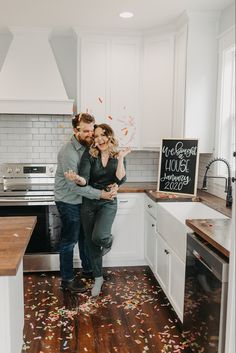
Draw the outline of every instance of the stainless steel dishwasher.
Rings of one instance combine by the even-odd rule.
[[[186,264],[185,287],[184,312],[183,333],[192,351],[198,353],[224,353],[225,341],[226,317],[228,278],[228,262],[226,258],[222,257],[209,247],[207,243],[201,240],[193,234],[189,233],[187,236],[187,251]]]

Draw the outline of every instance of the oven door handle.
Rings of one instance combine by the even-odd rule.
[[[212,268],[207,263],[202,257],[196,250],[193,250],[192,253],[195,258],[202,263],[202,265],[206,267],[209,271],[213,272]]]
[[[19,203],[36,202],[46,202],[51,201],[49,202],[54,202],[54,198],[37,198],[33,197],[29,199],[14,199],[0,198],[0,203],[10,203],[12,202]]]

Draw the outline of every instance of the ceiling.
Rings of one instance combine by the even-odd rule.
[[[153,28],[170,24],[185,10],[205,11],[214,10],[221,10],[231,4],[235,0],[0,0],[0,27],[9,26],[30,26],[43,27],[66,28],[72,27],[102,29],[118,29],[141,30]],[[119,18],[119,13],[123,11],[132,11],[134,15],[133,19],[123,19]]]

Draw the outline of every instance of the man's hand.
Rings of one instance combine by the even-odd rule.
[[[108,186],[110,190],[110,191],[114,191],[117,192],[119,188],[119,186],[115,183],[111,184],[108,185]]]
[[[115,196],[116,198],[117,193],[118,192],[114,190],[108,191],[102,190],[101,197],[100,197],[101,199],[110,200],[114,200]]]

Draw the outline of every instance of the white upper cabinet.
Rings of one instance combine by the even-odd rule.
[[[172,32],[140,37],[136,36],[112,36],[83,34],[80,38],[80,49],[77,54],[81,61],[78,66],[78,100],[79,110],[92,113],[98,122],[106,122],[112,125],[121,145],[141,149],[158,149],[163,138],[199,138],[199,153],[213,153],[215,127],[217,60],[217,35],[218,15],[214,13],[198,13],[186,12],[181,18]]]
[[[212,153],[214,144],[216,93],[217,63],[217,37],[218,15],[214,13],[212,14],[197,14],[191,13],[186,15],[186,23],[177,31],[175,41],[175,69],[174,92],[173,127],[173,137],[195,138],[199,138],[199,151],[202,153]]]
[[[140,62],[140,41],[136,38],[118,38],[90,37],[86,36],[81,39],[81,70],[80,74],[81,90],[78,99],[82,111],[87,111],[93,114],[98,122],[104,122],[109,124],[113,127],[118,138],[121,146],[139,147],[139,133],[140,129],[139,124],[140,118],[139,113],[140,111],[139,100]]]
[[[174,39],[172,35],[162,37],[145,39],[144,44],[143,71],[142,111],[141,128],[141,143],[143,148],[148,148],[152,149],[160,146],[162,138],[166,138],[171,137],[172,129],[172,112],[173,108],[172,104],[173,98],[174,52]]]
[[[84,112],[88,112],[94,115],[98,123],[107,122],[107,112],[109,109],[108,80],[109,66],[108,68],[109,58],[109,44],[107,40],[100,38],[92,38],[84,39],[81,39],[81,63],[80,76],[78,80],[80,84],[80,91],[78,99],[78,102],[80,106],[80,110]]]

